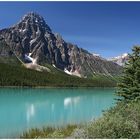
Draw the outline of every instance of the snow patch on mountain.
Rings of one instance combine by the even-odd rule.
[[[55,68],[57,67],[53,64],[52,66]]]
[[[30,42],[30,46],[36,41],[36,37],[34,40],[33,38]]]
[[[70,75],[72,75],[72,73],[65,68],[64,71],[66,73]]]
[[[27,31],[27,29],[24,29],[23,32]]]
[[[100,54],[93,53],[92,52],[93,56],[98,57],[100,57]]]
[[[76,76],[81,77],[81,75],[76,69],[74,72],[70,71],[68,71],[65,67],[64,72],[70,75],[72,75]]]
[[[29,55],[25,54],[25,59],[29,61],[34,64],[36,64],[36,60],[38,59],[33,58],[30,56],[31,54],[30,52]]]

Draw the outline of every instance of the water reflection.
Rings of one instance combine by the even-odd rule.
[[[67,106],[74,104],[72,105],[76,105],[80,100],[80,97],[78,96],[76,97],[68,97],[64,99],[64,107],[69,107]]]
[[[72,99],[69,97],[70,98],[65,98],[64,101],[64,106],[66,107],[72,103]]]
[[[26,116],[27,122],[28,124],[33,117],[34,117],[35,113],[35,109],[34,104],[32,104],[28,106],[27,109]]]
[[[24,131],[28,128],[40,127],[45,126],[59,126],[68,124],[73,123],[79,123],[91,120],[93,118],[98,117],[102,114],[102,110],[103,110],[111,106],[112,106],[113,102],[114,95],[112,93],[115,91],[112,89],[58,89],[5,89],[1,89],[0,92],[0,136],[9,136],[17,134],[19,134]],[[10,115],[10,120],[9,118]]]

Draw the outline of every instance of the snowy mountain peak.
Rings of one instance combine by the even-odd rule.
[[[123,53],[123,54],[116,57],[110,58],[113,59],[117,59],[124,58],[128,56],[128,53]]]
[[[22,32],[22,30],[26,30],[29,26],[33,26],[37,31],[37,28],[41,28],[44,29],[49,32],[52,32],[50,28],[46,23],[43,17],[38,14],[34,12],[31,12],[27,14],[23,16],[23,17],[17,25],[19,29],[20,27]]]
[[[31,12],[27,13],[27,14],[23,16],[23,20],[25,17],[39,17],[40,19],[40,17],[43,18],[43,17],[38,14],[34,12]]]
[[[128,56],[128,53],[124,53],[122,56],[122,58],[124,58]]]
[[[128,53],[123,53],[122,55],[108,59],[110,61],[112,61],[116,63],[121,66],[125,66],[124,65],[128,60],[129,56]]]

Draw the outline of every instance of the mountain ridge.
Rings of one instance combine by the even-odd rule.
[[[36,13],[32,12],[26,14],[17,24],[11,27],[6,29],[0,30],[0,36],[4,38],[5,42],[10,46],[11,50],[25,63],[34,63],[39,65],[44,66],[47,64],[49,64],[57,68],[62,70],[68,74],[73,75],[75,75],[81,77],[90,77],[95,74],[101,74],[114,76],[119,74],[122,68],[120,66],[113,62],[101,59],[100,57],[97,57],[93,55],[89,52],[88,51],[78,47],[78,46],[71,43],[66,42],[59,34],[54,34],[51,29],[46,23],[42,16]],[[27,58],[31,58],[32,61],[27,60]]]

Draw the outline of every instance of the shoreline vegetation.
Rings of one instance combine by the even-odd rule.
[[[43,89],[48,88],[49,89],[54,88],[58,88],[58,89],[62,88],[67,89],[72,88],[73,89],[77,89],[81,88],[85,89],[89,88],[88,89],[92,88],[96,89],[97,88],[106,88],[104,89],[109,88],[116,88],[116,86],[98,86],[100,87],[96,86],[92,85],[94,86],[73,86],[69,85],[67,86],[63,86],[57,85],[59,86],[0,86],[0,88],[21,88],[25,89],[23,88],[27,89],[25,88],[39,89]]]
[[[93,139],[98,138],[103,139],[107,138],[108,139],[123,138],[136,139],[140,138],[140,46],[136,46],[132,49],[133,53],[129,55],[129,59],[124,68],[123,74],[119,81],[118,86],[117,95],[122,98],[120,98],[117,103],[116,106],[111,108],[103,113],[103,116],[82,126],[75,125],[77,126],[73,127],[72,125],[68,125],[66,128],[62,128],[54,129],[55,128],[32,129],[27,132],[24,132],[21,136],[21,138],[72,138]]]
[[[90,139],[101,138],[99,139],[105,138],[109,139],[118,138],[140,138],[140,110],[139,105],[140,107],[140,100],[139,102],[132,103],[134,102],[129,103],[123,102],[118,103],[116,106],[108,110],[106,110],[100,118],[96,119],[85,124],[80,124],[78,125],[74,124],[70,124],[64,127],[52,128],[54,127],[44,127],[40,129],[39,128],[31,129],[28,131],[21,134],[20,138],[66,138],[77,139],[75,138],[82,139]]]

